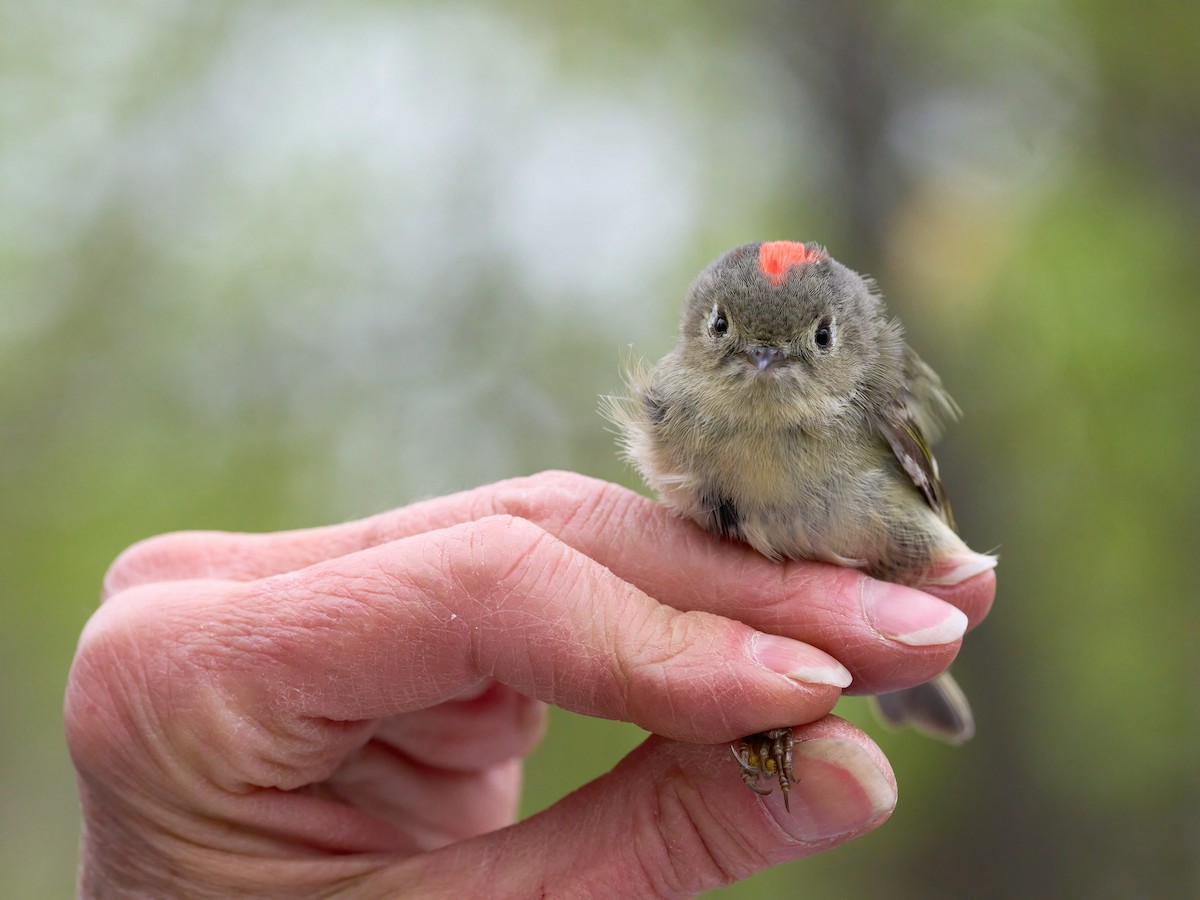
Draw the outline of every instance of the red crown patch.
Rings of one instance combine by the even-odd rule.
[[[803,243],[788,241],[763,242],[759,249],[759,268],[772,284],[776,286],[781,284],[792,267],[812,262],[824,258],[825,254],[819,251],[810,249]]]

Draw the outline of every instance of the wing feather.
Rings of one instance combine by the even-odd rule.
[[[886,408],[878,418],[877,426],[903,469],[931,507],[951,528],[955,528],[952,510],[939,476],[937,463],[930,448],[930,443],[940,435],[942,418],[957,418],[960,410],[942,386],[940,377],[910,349],[906,347],[907,378],[905,391],[899,400]]]

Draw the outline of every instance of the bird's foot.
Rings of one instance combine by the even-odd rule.
[[[790,811],[789,796],[790,784],[797,782],[793,770],[793,752],[794,740],[792,728],[782,728],[754,734],[743,738],[731,745],[732,753],[740,768],[742,779],[750,789],[761,795],[769,795],[773,788],[761,786],[758,782],[763,778],[776,778],[784,798],[785,808]]]

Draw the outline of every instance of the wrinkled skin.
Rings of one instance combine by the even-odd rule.
[[[154,538],[125,551],[107,574],[103,603],[82,635],[66,693],[66,730],[79,778],[85,826],[79,887],[83,896],[435,896],[688,896],[849,841],[883,823],[895,802],[895,781],[879,749],[860,731],[828,714],[852,676],[852,691],[872,693],[926,681],[953,660],[963,628],[986,615],[995,587],[991,572],[934,597],[819,562],[772,563],[745,547],[723,542],[627,490],[569,473],[547,473],[410,506],[358,522],[280,534],[181,533]],[[609,772],[539,815],[514,826],[523,760],[544,731],[543,701],[594,716],[628,720],[656,733]],[[762,799],[741,787],[727,744],[740,735],[797,722],[790,815],[777,795]],[[935,626],[952,636],[939,645],[906,640]]]

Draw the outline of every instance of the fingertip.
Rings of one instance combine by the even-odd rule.
[[[922,590],[953,605],[962,611],[968,618],[968,631],[979,625],[989,613],[994,601],[997,585],[996,575],[994,569],[987,569],[957,584],[951,585],[934,585],[922,586]]]
[[[862,576],[860,593],[864,616],[874,629],[886,639],[911,647],[934,647],[957,643],[966,631],[968,620],[964,613],[955,606],[922,591]]]
[[[848,688],[853,680],[850,672],[832,656],[813,646],[784,637],[755,631],[750,637],[750,655],[771,671],[783,675],[801,684],[842,689]]]
[[[745,783],[727,744],[705,745],[678,743],[654,736],[634,752],[614,771],[611,791],[624,795],[617,823],[605,823],[603,829],[611,834],[598,845],[615,869],[627,871],[634,867],[625,843],[637,847],[636,865],[652,879],[648,890],[634,890],[633,895],[690,896],[743,879],[774,866],[803,859],[847,842],[883,823],[894,804],[894,788],[878,767],[863,761],[864,753],[844,746],[838,738],[806,740],[798,731],[792,759],[795,778],[786,798],[772,774],[752,788]],[[854,770],[870,772],[864,789]],[[851,770],[836,758],[851,759]]]
[[[660,824],[665,853],[674,854],[668,865],[672,870],[721,871],[741,878],[772,865],[803,858],[840,845],[875,829],[890,817],[897,800],[896,778],[886,757],[868,736],[844,720],[831,716],[793,730],[793,766],[795,777],[786,802],[777,784],[761,783],[772,792],[762,796],[746,786],[726,744],[706,745],[678,743],[654,735],[628,756],[609,777],[626,781],[621,790],[633,807],[622,819],[636,825],[650,824],[636,807],[652,810],[652,818]],[[716,883],[688,885],[697,891],[715,887]],[[633,833],[632,839],[644,843],[652,835]],[[693,847],[680,837],[689,835],[700,837]]]
[[[788,839],[807,849],[800,853],[793,852],[796,845],[784,845],[779,851],[790,860],[839,845],[873,830],[889,819],[897,800],[897,787],[893,771],[882,750],[862,732],[844,720],[828,716],[817,722],[793,729],[793,771],[796,779],[786,798],[776,785],[765,797],[745,789],[739,778],[729,778],[727,773],[720,773],[730,800],[741,806],[749,805],[748,816],[765,813]]]

